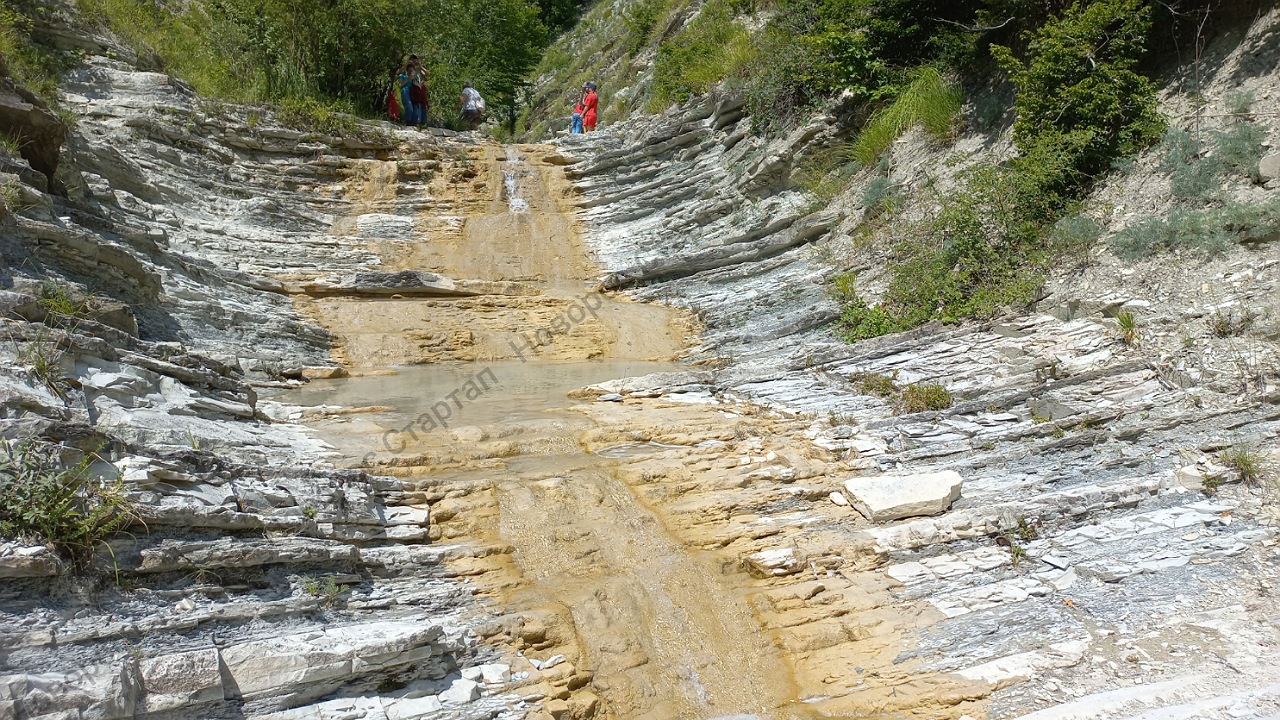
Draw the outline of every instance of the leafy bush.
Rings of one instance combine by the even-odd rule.
[[[946,137],[951,131],[962,104],[963,96],[958,85],[950,81],[935,67],[925,67],[916,71],[915,76],[890,105],[874,114],[850,147],[851,157],[868,166],[899,137],[909,129],[919,125],[936,138]]]
[[[429,90],[434,108],[445,109],[450,118],[463,81],[471,79],[496,111],[513,115],[517,96],[548,38],[540,17],[545,12],[561,13],[563,3],[538,3],[531,0],[464,0],[442,3],[431,0],[343,0],[307,5],[277,0],[227,0],[164,4],[149,0],[78,0],[83,15],[100,18],[144,56],[156,55],[168,71],[191,82],[203,95],[238,101],[307,100],[380,114],[379,99],[392,71],[411,51],[420,55],[430,72]]]
[[[0,537],[52,545],[78,563],[85,562],[97,544],[139,519],[120,481],[108,481],[92,475],[88,469],[94,455],[87,454],[75,465],[65,467],[60,458],[65,449],[60,445],[33,440],[17,442],[0,440]]]
[[[845,303],[837,322],[837,333],[847,342],[855,342],[897,332],[903,329],[892,314],[880,307],[871,307],[860,297],[855,295]]]
[[[1075,169],[1089,176],[1105,172],[1116,158],[1133,155],[1159,138],[1166,126],[1157,110],[1156,84],[1136,71],[1150,30],[1150,8],[1141,0],[1098,0],[1076,5],[1029,34],[1026,61],[1016,59],[1009,48],[993,45],[992,52],[1019,90],[1016,102],[1015,141],[1024,152],[1043,143],[1046,136],[1075,137],[1080,141],[1069,143],[1076,152]]]

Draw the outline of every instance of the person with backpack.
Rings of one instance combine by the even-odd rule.
[[[478,91],[474,89],[471,82],[467,81],[464,85],[459,103],[462,113],[462,118],[473,131],[479,124],[485,111],[485,101]]]
[[[594,131],[596,127],[598,114],[598,97],[596,91],[596,85],[593,81],[585,84],[586,93],[583,97],[582,104],[583,110],[582,114],[584,131],[589,132]]]

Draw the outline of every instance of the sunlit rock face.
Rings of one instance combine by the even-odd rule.
[[[908,227],[971,164],[1008,155],[1008,136],[967,134],[940,148],[910,134],[891,149],[890,178],[909,198],[895,217],[870,219],[862,199],[868,173],[828,204],[805,201],[803,160],[834,146],[835,125],[820,120],[779,139],[752,136],[735,100],[705,98],[657,117],[637,118],[597,134],[560,140],[580,192],[588,239],[605,266],[601,285],[692,310],[705,324],[698,353],[721,362],[719,371],[684,388],[707,397],[746,398],[802,419],[829,469],[800,483],[795,463],[771,471],[776,480],[691,487],[683,472],[648,490],[659,469],[645,470],[647,496],[699,511],[678,526],[693,539],[738,548],[745,568],[768,581],[766,621],[792,656],[799,695],[829,714],[929,708],[942,697],[984,698],[983,707],[1000,716],[1117,718],[1233,707],[1244,717],[1266,717],[1275,701],[1275,624],[1265,619],[1277,573],[1271,558],[1279,516],[1270,481],[1243,483],[1233,466],[1242,447],[1277,462],[1275,396],[1280,385],[1273,306],[1280,293],[1280,246],[1272,239],[1246,243],[1214,258],[1164,256],[1134,264],[1097,247],[1083,267],[1063,268],[1048,279],[1039,302],[989,321],[925,327],[848,346],[835,337],[838,307],[828,290],[831,277],[851,269],[870,298],[883,287],[886,251],[866,229]],[[1273,10],[1212,47],[1214,98],[1242,88],[1256,93],[1258,113],[1277,110],[1276,75],[1252,57],[1280,18]],[[1105,181],[1093,199],[1106,234],[1175,206],[1154,149],[1130,172]],[[952,395],[950,408],[923,412],[904,411],[900,396],[871,388],[939,383]],[[961,477],[907,512],[894,512],[895,497],[927,492],[913,477]],[[882,477],[903,485],[878,490],[887,512],[856,511],[858,492]],[[1224,189],[1239,202],[1269,203],[1271,179]],[[741,453],[742,467],[768,469],[765,453],[782,447],[768,437]],[[843,580],[863,588],[886,587],[886,595],[854,602]],[[1189,103],[1171,85],[1165,111],[1181,118]],[[1116,317],[1127,311],[1139,318],[1137,342],[1120,328]],[[867,659],[888,649],[897,664],[888,669]],[[953,702],[938,718],[977,713]],[[1270,143],[1280,142],[1280,125],[1262,120]],[[1239,317],[1255,318],[1261,325],[1235,333]],[[599,392],[627,395],[628,387],[605,385]]]

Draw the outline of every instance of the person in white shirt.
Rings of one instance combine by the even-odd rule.
[[[481,121],[484,110],[484,101],[480,93],[472,87],[472,83],[468,81],[464,85],[459,103],[462,113],[462,118],[468,125],[473,131]]]

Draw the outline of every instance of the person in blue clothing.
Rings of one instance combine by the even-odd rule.
[[[401,67],[396,77],[396,83],[399,88],[404,123],[409,126],[415,126],[422,125],[425,121],[426,101],[425,80],[425,71],[419,58],[415,55],[411,55],[405,65]]]

